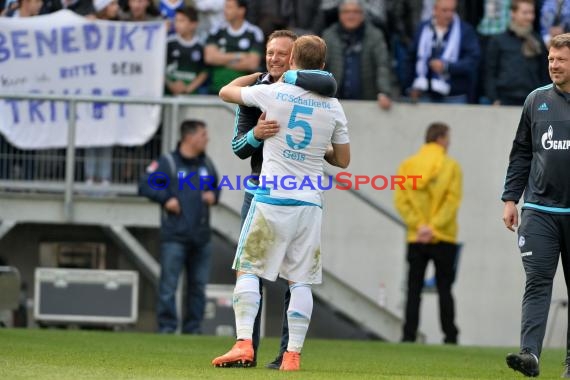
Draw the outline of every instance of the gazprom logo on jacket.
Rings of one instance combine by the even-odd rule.
[[[566,150],[570,149],[570,140],[553,140],[553,127],[550,125],[547,132],[542,135],[542,145],[545,150]]]

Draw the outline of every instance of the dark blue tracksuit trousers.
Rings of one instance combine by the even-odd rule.
[[[526,282],[522,305],[521,336],[521,349],[527,349],[539,357],[541,353],[551,301],[553,281],[559,260],[561,256],[567,290],[569,289],[570,277],[570,215],[549,213],[528,209],[523,209],[521,217],[522,221],[518,230],[518,243],[526,276]],[[570,335],[567,331],[567,349],[570,354]]]

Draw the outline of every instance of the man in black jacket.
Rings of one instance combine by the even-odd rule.
[[[217,203],[219,198],[218,177],[215,167],[205,153],[208,137],[205,122],[197,120],[187,120],[181,123],[180,140],[177,149],[150,164],[139,185],[139,193],[162,206],[161,228],[160,232],[161,246],[160,262],[161,266],[157,311],[158,331],[162,333],[174,333],[178,327],[178,322],[175,301],[176,290],[181,272],[185,267],[187,274],[187,285],[186,314],[182,327],[182,333],[199,334],[205,306],[205,288],[209,280],[211,250],[210,206]]]
[[[485,62],[485,77],[486,97],[495,105],[515,105],[522,106],[527,96],[532,90],[549,82],[547,64],[547,52],[540,35],[532,29],[535,15],[534,0],[514,0],[511,4],[511,21],[506,32],[491,37],[488,44]]]
[[[516,205],[524,191],[524,201],[521,224],[518,230],[518,243],[526,276],[526,285],[522,303],[521,352],[509,354],[506,359],[508,366],[528,376],[539,376],[539,360],[545,333],[552,293],[553,280],[560,256],[563,266],[567,290],[570,289],[570,196],[570,177],[567,170],[570,164],[570,33],[556,36],[551,41],[548,57],[550,74],[553,84],[536,89],[526,99],[510,155],[508,169],[502,199],[505,203],[503,215],[505,226],[512,231],[518,226],[518,213]],[[570,335],[567,335],[567,350],[566,367],[563,377],[570,377]]]
[[[252,180],[248,187],[255,188],[260,182],[254,178],[260,176],[263,160],[263,140],[273,136],[278,132],[280,126],[273,120],[266,120],[259,109],[254,107],[240,106],[236,115],[236,126],[232,143],[232,147],[235,154],[242,159],[250,158]],[[285,71],[289,70],[289,61],[293,44],[297,37],[294,33],[288,30],[277,30],[268,37],[266,51],[266,67],[268,71],[258,78],[255,85],[274,83],[279,80]],[[336,82],[332,77],[309,72],[300,71],[295,84],[299,86],[326,96],[333,96],[336,92]],[[275,360],[266,366],[271,369],[280,369],[283,354],[286,350],[288,341],[288,331],[286,311],[289,305],[290,293],[288,289],[285,295],[282,334],[279,353]],[[255,321],[253,337],[253,343],[255,355],[254,360],[255,365],[260,336],[260,318],[262,305],[260,300],[259,311]],[[241,212],[242,225],[248,213],[253,197],[253,190],[246,190]],[[260,293],[263,286],[260,282]]]

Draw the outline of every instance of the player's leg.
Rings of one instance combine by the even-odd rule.
[[[259,310],[255,320],[252,341],[253,339],[254,357],[254,362],[252,366],[256,366],[258,349],[260,342],[260,336],[261,318],[263,303],[263,283],[260,277],[259,288],[260,293]],[[241,211],[241,227],[242,229],[250,208],[253,198],[253,193],[246,191],[244,194],[244,198]]]
[[[259,279],[256,275],[242,272],[238,272],[237,276],[236,285],[234,289],[233,301],[236,325],[236,329],[237,341],[230,351],[225,354],[214,359],[211,363],[218,367],[229,367],[240,366],[249,367],[253,363],[254,355],[252,340],[254,322],[258,311],[260,298],[259,287]]]
[[[553,281],[560,253],[559,229],[554,215],[525,209],[522,213],[521,218],[522,222],[518,230],[518,243],[526,276],[526,282],[522,305],[521,336],[521,353],[508,354],[506,359],[508,366],[528,376],[537,376],[539,372],[538,360],[541,353],[551,299]]]
[[[322,208],[315,206],[298,206],[289,208],[297,222],[294,237],[290,242],[284,259],[281,265],[280,276],[289,280],[290,300],[287,310],[288,338],[286,351],[284,352],[280,370],[295,371],[300,369],[300,359],[301,353],[310,323],[313,307],[313,300],[311,288],[311,284],[317,284],[322,283],[321,236]]]
[[[283,355],[282,363],[279,370],[292,371],[300,370],[300,356],[309,326],[313,308],[313,298],[310,284],[300,283],[291,283],[289,287],[291,294],[289,306],[287,310],[288,332],[288,339],[287,348]]]
[[[290,304],[290,300],[291,292],[288,286],[285,295],[284,300],[282,322],[282,332],[281,336],[279,352],[275,359],[271,362],[266,365],[266,368],[273,369],[279,369],[281,365],[284,353],[286,352],[289,338],[289,333],[287,311]]]
[[[252,340],[253,344],[254,354],[254,359],[252,365],[254,368],[257,364],[257,358],[258,348],[260,344],[261,334],[260,332],[261,328],[261,319],[263,303],[263,282],[261,278],[259,278],[259,291],[260,295],[258,311],[254,321]]]
[[[444,334],[444,343],[453,344],[457,344],[457,340],[458,330],[455,324],[455,312],[454,301],[452,293],[452,285],[454,277],[454,271],[457,249],[457,245],[445,242],[429,245],[432,255],[434,261],[436,284],[438,291],[441,327]]]
[[[419,321],[421,294],[424,284],[424,280],[426,268],[429,261],[429,255],[427,251],[426,244],[412,243],[408,243],[407,259],[408,265],[407,294],[405,315],[402,342],[415,342]]]
[[[213,360],[212,364],[219,367],[229,367],[238,365],[249,366],[253,364],[254,354],[252,340],[254,322],[259,309],[260,296],[259,277],[275,280],[279,271],[279,267],[285,253],[283,246],[284,240],[280,238],[276,231],[280,231],[275,220],[282,220],[277,207],[254,201],[251,205],[239,238],[236,254],[232,267],[238,274],[233,300],[236,323],[237,342],[229,352]]]

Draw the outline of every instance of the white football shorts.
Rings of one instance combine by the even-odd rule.
[[[290,281],[312,284],[318,284],[322,283],[321,238],[322,210],[319,206],[304,205],[300,206],[278,205],[259,202],[254,199],[248,213],[241,232],[232,268],[246,273],[251,273],[274,282],[278,276]]]

